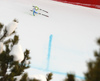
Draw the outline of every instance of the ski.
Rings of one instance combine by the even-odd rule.
[[[47,17],[48,17],[50,16],[40,13],[37,14]]]
[[[38,9],[47,13],[49,12],[47,11],[42,9]]]
[[[47,13],[49,12],[43,9],[39,8],[39,10],[43,11]],[[33,7],[35,7],[34,5]]]

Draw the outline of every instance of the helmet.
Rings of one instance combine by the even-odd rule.
[[[39,9],[36,5],[35,8],[36,11],[39,10]]]

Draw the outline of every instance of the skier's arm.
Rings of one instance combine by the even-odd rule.
[[[38,14],[38,12],[34,12],[37,14]]]

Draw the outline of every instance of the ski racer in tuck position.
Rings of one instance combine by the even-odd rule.
[[[42,11],[46,13],[48,13],[48,11],[41,9],[40,8],[36,6],[31,6],[34,8],[31,10],[29,10],[33,12],[33,16],[35,16],[35,14],[37,14],[47,17],[48,17],[50,16],[37,12],[38,10]]]
[[[35,12],[37,14],[39,13],[36,11],[40,9],[36,6],[33,6],[32,12],[33,10],[33,16],[35,16]]]

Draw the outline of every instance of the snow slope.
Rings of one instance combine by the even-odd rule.
[[[0,22],[4,23],[6,25],[10,22],[15,18],[18,19],[19,23],[18,27],[17,28],[17,34],[19,35],[20,39],[20,43],[22,46],[23,50],[23,52],[26,48],[30,50],[31,60],[31,68],[28,70],[27,70],[30,75],[38,74],[42,74],[44,75],[48,73],[49,72],[53,72],[54,74],[52,81],[62,81],[62,79],[64,79],[66,73],[69,72],[74,72],[77,76],[77,78],[85,76],[82,74],[87,70],[86,65],[86,60],[87,62],[90,58],[93,59],[93,51],[98,49],[97,45],[96,44],[96,39],[99,38],[100,34],[99,29],[100,31],[100,10],[83,7],[69,4],[62,3],[49,0],[0,0]],[[39,12],[49,15],[49,18],[40,15],[36,15],[35,18],[30,11],[31,8],[32,10],[32,5],[35,5],[39,7],[48,11],[49,12],[48,14],[41,11]],[[48,55],[48,51],[49,37],[52,33],[53,37],[52,39],[51,50],[50,63],[49,65],[47,64],[48,58],[47,60]],[[48,65],[49,67],[50,68],[46,69]]]

